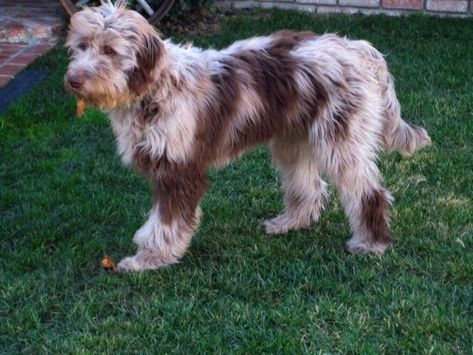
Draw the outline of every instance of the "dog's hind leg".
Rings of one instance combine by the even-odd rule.
[[[368,146],[359,145],[354,147],[352,143],[343,142],[333,147],[327,146],[323,169],[338,188],[354,236],[347,242],[347,250],[352,253],[361,253],[372,252],[376,254],[382,254],[391,243],[391,238],[389,228],[388,211],[392,197],[380,184],[379,171],[375,162],[376,156]]]
[[[150,270],[176,263],[185,253],[191,241],[192,236],[198,225],[201,213],[198,204],[208,185],[206,173],[199,173],[197,168],[176,169],[169,172],[163,172],[152,178],[153,196],[154,204],[147,221],[135,234],[134,241],[138,245],[137,255],[125,258],[118,263],[118,271],[139,271]]]
[[[282,214],[270,220],[263,222],[267,234],[282,234],[294,229],[306,228],[318,220],[325,200],[327,195],[325,182],[319,176],[317,162],[314,155],[312,146],[304,139],[297,138],[291,139],[284,139],[276,138],[270,143],[273,159],[281,172],[283,188],[285,192],[284,199],[285,210]]]

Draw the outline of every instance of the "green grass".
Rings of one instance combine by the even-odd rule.
[[[204,220],[181,264],[154,272],[135,274],[111,274],[99,269],[101,258],[108,253],[116,259],[135,253],[131,238],[143,221],[152,201],[146,181],[118,161],[109,123],[100,112],[91,110],[82,121],[74,117],[74,100],[65,94],[62,83],[67,61],[64,49],[58,48],[33,66],[50,72],[49,78],[31,93],[15,102],[0,120],[0,353],[141,352],[163,353],[322,352],[393,353],[400,352],[471,353],[473,334],[473,224],[473,21],[464,19],[360,17],[313,17],[309,15],[275,11],[227,18],[217,33],[191,39],[198,45],[220,47],[239,39],[284,28],[330,32],[368,40],[387,55],[406,119],[427,128],[435,145],[406,160],[396,153],[381,157],[379,163],[386,185],[396,198],[392,211],[392,229],[396,242],[384,257],[346,255],[342,247],[351,234],[335,191],[319,223],[307,231],[291,232],[286,237],[267,239],[259,225],[261,219],[276,215],[282,208],[280,183],[265,148],[260,148],[221,171],[211,171],[212,186],[203,202]]]

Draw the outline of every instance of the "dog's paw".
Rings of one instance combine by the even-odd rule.
[[[262,224],[265,230],[266,234],[271,235],[283,234],[287,233],[289,229],[288,229],[286,225],[282,220],[282,216],[278,216],[278,217],[268,220],[264,220]]]
[[[165,261],[156,250],[143,249],[133,256],[122,259],[117,265],[116,271],[120,272],[131,271],[136,272],[141,271],[152,270],[172,264],[178,261],[175,257],[169,258]]]
[[[144,269],[142,264],[138,261],[136,256],[132,256],[134,257],[127,257],[121,260],[117,265],[116,272],[136,271],[134,272],[139,271],[146,270]]]
[[[262,224],[265,230],[268,235],[284,234],[290,231],[290,230],[294,230],[304,228],[308,228],[312,223],[305,222],[287,215],[288,214],[282,214],[270,220],[265,220]]]
[[[382,255],[390,245],[389,243],[366,242],[355,239],[352,239],[347,242],[346,247],[347,251],[353,254],[359,254],[372,253],[378,255]]]

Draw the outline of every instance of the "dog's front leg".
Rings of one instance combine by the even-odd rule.
[[[151,270],[178,262],[187,250],[194,232],[198,225],[200,214],[199,202],[208,185],[207,175],[194,167],[178,168],[168,172],[157,172],[151,181],[153,193],[153,206],[146,223],[135,233],[134,240],[138,247],[137,254],[123,259],[118,265],[118,271],[138,271]]]

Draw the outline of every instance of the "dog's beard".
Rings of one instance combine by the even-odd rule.
[[[88,107],[95,107],[101,109],[111,109],[115,108],[119,106],[125,105],[130,102],[131,98],[129,90],[110,90],[110,87],[105,87],[103,83],[99,85],[88,83],[88,88],[80,90],[75,90],[67,85],[66,86],[67,91],[74,96],[79,100],[83,100]]]
[[[84,65],[82,58],[73,58],[69,65],[65,78],[65,86],[67,91],[71,94],[84,101],[87,106],[108,109],[124,104],[130,100],[129,77],[128,70],[114,65],[109,61],[104,60],[100,61],[101,56],[97,56],[92,63],[87,63]],[[75,88],[68,82],[68,78],[78,76],[83,82],[80,86]]]

